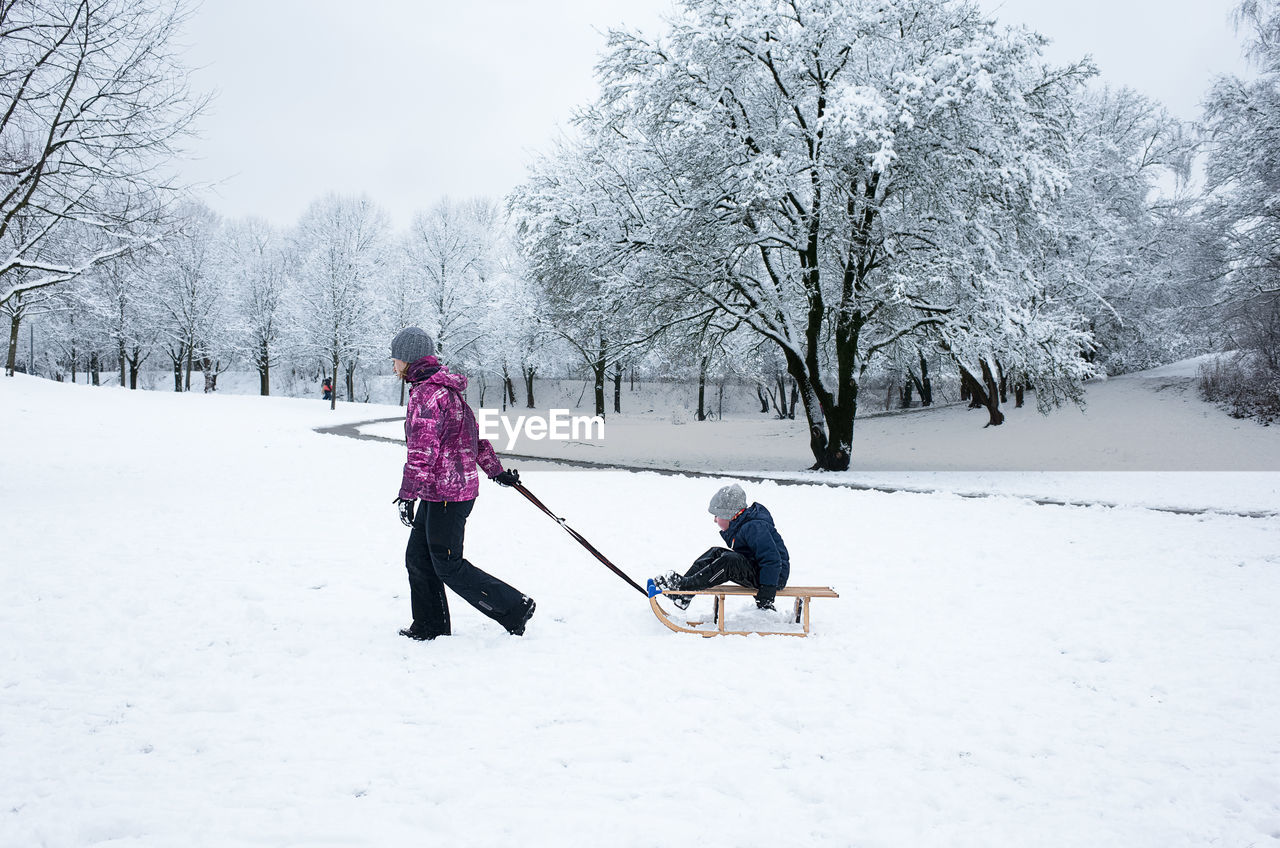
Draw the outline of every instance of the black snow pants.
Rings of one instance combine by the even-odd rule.
[[[759,569],[740,554],[722,547],[713,547],[697,558],[681,580],[680,588],[691,589],[703,589],[729,582],[755,589],[759,589]]]
[[[501,623],[514,612],[523,599],[522,593],[473,565],[462,557],[466,521],[474,505],[474,500],[452,502],[419,502],[406,551],[406,565],[409,579],[414,630],[432,637],[451,634],[451,627],[446,586],[488,617]]]

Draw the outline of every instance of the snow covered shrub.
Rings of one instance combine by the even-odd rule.
[[[1244,353],[1229,357],[1222,357],[1200,367],[1199,388],[1203,399],[1222,405],[1236,418],[1254,418],[1265,426],[1280,420],[1280,369],[1275,368],[1262,357],[1249,353]]]

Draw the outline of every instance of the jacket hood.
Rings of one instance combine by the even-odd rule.
[[[720,534],[726,539],[732,538],[743,524],[749,521],[762,518],[772,522],[771,514],[766,507],[758,503],[752,503],[730,522],[727,528]]]
[[[460,393],[464,392],[468,384],[468,378],[461,374],[452,373],[433,356],[428,356],[414,362],[407,370],[409,381],[414,384],[423,383],[430,385],[439,385],[445,388],[454,390]]]

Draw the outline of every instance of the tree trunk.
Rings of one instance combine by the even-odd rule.
[[[270,392],[270,361],[269,350],[266,342],[263,342],[259,350],[257,366],[260,377],[260,396],[269,396]]]
[[[607,376],[606,349],[604,341],[602,338],[598,355],[596,359],[591,365],[594,381],[594,391],[595,415],[603,417],[606,415],[605,404],[605,381]]]
[[[1015,408],[1022,408],[1024,404],[1025,387],[1020,383],[1015,386],[1014,392],[1015,396]]]
[[[842,401],[837,403],[828,392],[821,391],[811,382],[804,362],[797,358],[791,350],[784,348],[783,352],[791,376],[796,382],[809,426],[810,446],[815,462],[809,470],[847,471],[851,461],[850,454],[857,407],[858,385],[851,378],[845,383]]]
[[[1008,404],[1007,387],[1007,376],[998,360],[997,359],[996,366],[998,374],[999,390],[999,395],[1001,403]]]
[[[1000,410],[998,396],[1002,401],[1004,393],[999,391],[997,381],[990,368],[988,361],[984,358],[981,363],[983,377],[989,401],[988,408],[990,418],[989,426],[1000,426],[1004,420],[1004,415]]]
[[[216,364],[208,357],[206,356],[201,359],[200,365],[204,378],[204,386],[203,390],[205,394],[216,392],[216,385],[217,375]]]
[[[183,392],[182,375],[182,363],[185,355],[180,351],[177,356],[172,358],[173,369],[175,385],[175,392]]]
[[[191,392],[191,375],[193,370],[194,348],[194,344],[187,346],[185,366],[185,391]]]
[[[90,382],[92,386],[100,386],[100,377],[101,363],[99,355],[97,351],[93,351],[90,356],[89,366]]]
[[[919,377],[912,369],[908,369],[908,374],[920,398],[921,407],[929,407],[932,402],[932,392],[931,381],[928,374],[928,363],[922,354],[919,358],[920,370]]]
[[[985,391],[979,381],[968,371],[961,366],[961,387],[962,399],[966,398],[969,400],[968,409],[977,409],[988,405]]]
[[[332,380],[331,385],[333,389],[330,394],[331,411],[336,409],[336,403],[339,367],[339,355],[336,351],[332,353],[331,366],[331,372]]]
[[[756,386],[757,396],[761,406],[761,413],[768,413],[769,409],[769,397],[761,385],[757,381]]]
[[[535,408],[534,385],[534,378],[536,369],[530,367],[522,368],[524,379],[527,398],[527,408]]]
[[[620,364],[615,364],[614,381],[614,413],[621,413],[620,404],[622,378],[623,376]]]
[[[129,369],[129,387],[132,391],[137,389],[138,376],[142,362],[141,351],[135,351],[133,355],[128,359]]]
[[[705,402],[705,395],[706,375],[708,363],[708,357],[703,357],[700,362],[699,378],[698,385],[698,400],[696,417],[698,421],[706,421]]]
[[[914,384],[913,380],[907,379],[902,385],[900,391],[900,403],[899,408],[905,410],[911,407]]]
[[[884,409],[888,410],[892,408],[894,396],[897,388],[897,381],[896,376],[890,376],[887,381],[886,388],[886,394],[884,404]]]
[[[797,403],[799,394],[798,387],[794,378],[791,383],[791,391],[787,416],[789,420],[794,420],[795,416],[795,410]]]
[[[513,381],[510,375],[504,373],[507,396],[511,407],[515,406],[517,402],[516,398],[516,394]]]
[[[1004,420],[1004,416],[999,407],[999,394],[998,383],[990,368],[988,362],[984,359],[981,363],[982,382],[979,382],[975,376],[961,365],[962,382],[968,382],[970,391],[973,398],[970,408],[976,408],[983,405],[988,410],[989,420],[986,426],[1000,426]]]
[[[10,335],[5,368],[5,375],[10,377],[15,375],[17,349],[20,325],[20,318],[16,312],[11,317]]]
[[[345,370],[346,396],[348,402],[355,402],[354,381],[354,374],[356,366],[355,360],[350,360]]]

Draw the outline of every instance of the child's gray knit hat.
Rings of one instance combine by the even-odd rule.
[[[718,490],[712,498],[709,505],[709,511],[713,516],[727,520],[731,519],[746,507],[746,498],[744,490],[737,484],[731,484]]]

